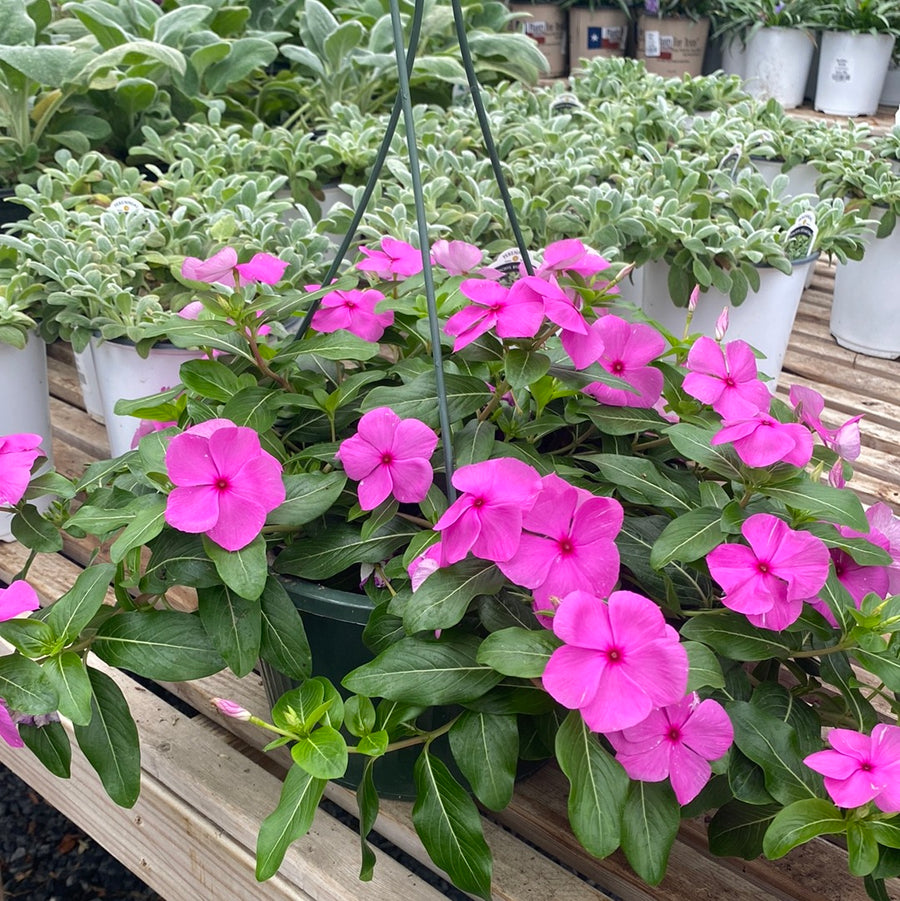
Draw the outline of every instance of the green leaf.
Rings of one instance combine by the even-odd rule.
[[[613,484],[621,495],[629,501],[675,509],[693,509],[688,492],[678,483],[667,475],[650,460],[616,454],[589,454],[582,458],[596,465],[603,478]]]
[[[654,410],[632,407],[611,407],[597,404],[583,410],[587,417],[599,430],[605,434],[616,436],[626,436],[649,430],[654,432],[666,423]]]
[[[268,568],[265,539],[259,534],[252,542],[239,550],[228,551],[204,536],[203,541],[204,548],[215,566],[218,574],[227,587],[246,600],[257,600],[264,589],[268,575]]]
[[[287,677],[300,681],[308,678],[311,673],[311,653],[301,617],[283,586],[274,577],[270,577],[259,600],[261,611],[261,638],[259,654],[265,661]]]
[[[118,686],[110,677],[96,669],[88,668],[88,675],[93,693],[91,718],[87,725],[74,724],[74,734],[80,748],[98,775],[109,797],[120,806],[128,808],[133,806],[139,796],[141,771],[139,736],[124,696]]]
[[[433,429],[439,428],[439,401],[434,372],[428,372],[401,386],[377,386],[367,393],[361,409],[366,412],[381,406],[390,406],[400,418],[417,418]],[[451,424],[477,411],[491,399],[491,395],[484,381],[477,378],[447,373],[445,377],[446,398]]]
[[[851,649],[849,653],[867,670],[877,676],[889,690],[895,692],[900,691],[900,644],[895,633],[885,650],[879,653],[875,653],[859,647]]]
[[[236,594],[224,585],[198,590],[198,616],[213,645],[234,673],[241,678],[251,672],[260,655],[262,623],[261,606],[259,601],[248,600]]]
[[[29,504],[13,515],[10,525],[10,529],[16,540],[29,549],[41,553],[55,553],[61,550],[63,545],[63,539],[58,529],[44,518],[35,506]]]
[[[725,706],[734,727],[734,740],[737,747],[749,758],[761,767],[765,775],[766,788],[775,799],[786,804],[816,796],[821,789],[821,777],[803,764],[796,733],[793,728],[779,718],[756,708],[752,704],[742,701],[732,701]]]
[[[857,563],[863,566],[890,565],[891,558],[888,552],[864,538],[855,538],[842,535],[835,527],[827,523],[819,522],[813,522],[804,526],[804,530],[818,537],[830,548],[837,548],[848,554]]]
[[[412,602],[407,607],[403,615],[404,625],[409,633],[449,628],[459,623],[465,614],[471,601],[478,595],[497,593],[505,578],[493,563],[475,558],[470,558],[434,572],[414,593]]]
[[[37,658],[54,652],[56,641],[55,633],[45,621],[18,617],[0,622],[0,637],[12,645],[23,655],[30,658]]]
[[[110,559],[115,563],[121,562],[130,549],[142,546],[160,534],[165,525],[165,518],[166,498],[161,496],[140,496],[139,505],[128,525],[110,547]]]
[[[763,846],[765,855],[772,860],[782,857],[795,847],[808,841],[817,836],[827,834],[843,834],[847,828],[847,823],[838,808],[830,802],[820,798],[810,798],[796,801],[788,805],[775,816],[765,835]]]
[[[621,821],[630,782],[623,768],[607,753],[576,711],[571,711],[558,730],[556,741],[556,757],[563,772],[569,781],[568,816],[574,834],[589,853],[599,858],[606,857],[618,847],[621,839]]]
[[[717,474],[732,480],[743,481],[743,467],[733,448],[728,445],[713,446],[711,442],[718,429],[706,429],[684,423],[679,423],[666,429],[666,433],[675,449],[681,454]]]
[[[779,805],[771,804],[755,805],[736,800],[723,805],[714,815],[709,823],[708,832],[709,850],[715,855],[725,857],[736,857],[747,860],[754,860],[762,855],[764,836],[775,816],[782,809]]]
[[[68,651],[58,656],[51,657],[44,662],[43,669],[49,682],[57,692],[59,713],[68,718],[74,723],[81,725],[88,725],[92,714],[92,688],[84,662],[78,654]]]
[[[360,881],[371,881],[376,861],[376,857],[366,839],[374,827],[378,816],[379,808],[379,798],[374,784],[373,775],[374,759],[370,759],[365,762],[362,775],[357,788],[357,802],[359,813],[359,831],[361,846],[361,862],[359,876]]]
[[[477,663],[476,657],[479,641],[474,635],[448,635],[436,640],[408,637],[387,648],[372,661],[350,672],[341,683],[351,692],[373,697],[382,697],[411,704],[435,705],[466,702],[481,696],[500,681],[501,675],[489,667]]]
[[[510,627],[493,633],[486,637],[478,651],[477,659],[479,663],[486,664],[504,675],[530,679],[541,677],[552,653],[562,644],[550,630],[531,630],[519,627]]]
[[[348,754],[346,741],[337,730],[327,725],[323,725],[310,733],[307,737],[297,740],[291,749],[291,755],[294,762],[315,777],[323,779],[335,779],[344,775],[347,768]]]
[[[72,587],[66,592],[50,607],[46,620],[57,636],[67,643],[75,639],[90,622],[102,606],[116,569],[113,564],[95,564],[80,572]]]
[[[425,749],[417,759],[414,770],[416,789],[416,800],[412,809],[413,824],[431,859],[448,874],[454,885],[487,901],[491,900],[491,854],[483,836],[481,817],[472,799],[453,778],[446,766]]]
[[[869,828],[869,823],[851,820],[846,826],[848,857],[848,867],[851,874],[860,877],[869,875],[876,868],[879,858],[879,847],[874,835]]]
[[[691,641],[683,641],[682,646],[688,654],[689,664],[689,678],[686,690],[687,694],[704,687],[721,688],[725,686],[725,681],[720,664],[716,656],[706,645]]]
[[[22,724],[18,727],[19,734],[25,744],[45,767],[49,772],[60,778],[70,778],[71,747],[68,735],[60,722],[56,721],[42,726],[37,726]]]
[[[721,509],[702,507],[682,515],[671,521],[654,544],[650,557],[650,565],[659,570],[671,561],[691,562],[702,558],[725,539],[721,527]]]
[[[306,524],[328,511],[341,494],[348,479],[342,472],[316,472],[284,476],[286,492],[285,501],[268,515],[267,522],[274,525],[294,527]]]
[[[454,724],[449,733],[450,746],[454,759],[480,802],[491,810],[502,810],[509,804],[513,793],[518,755],[519,740],[516,716],[483,713],[466,710]]]
[[[782,502],[789,508],[803,512],[812,517],[840,524],[863,533],[868,532],[868,522],[861,502],[854,492],[810,481],[807,476],[800,476],[778,484],[758,487],[759,492],[768,497]]]
[[[308,337],[298,346],[298,351],[304,355],[309,354],[317,356],[330,361],[366,361],[371,359],[379,353],[378,343],[365,340],[344,330],[333,333]]]
[[[311,826],[328,780],[315,778],[298,766],[292,766],[288,772],[275,810],[263,820],[259,830],[257,846],[256,879],[262,881],[271,878],[278,870],[291,843],[306,834]]]
[[[454,459],[458,467],[484,461],[490,458],[494,446],[496,426],[492,422],[471,420],[453,436],[453,449]]]
[[[680,825],[681,809],[668,782],[647,783],[633,780],[629,787],[622,819],[622,849],[630,865],[643,880],[651,885],[658,885],[665,875],[669,854]]]
[[[4,699],[8,708],[30,715],[37,715],[51,713],[57,710],[58,702],[57,694],[40,665],[28,658],[15,654],[0,656],[0,698]]]
[[[783,659],[789,657],[793,648],[788,635],[758,628],[750,624],[746,617],[736,613],[719,611],[710,614],[694,616],[680,629],[682,637],[706,644],[722,656],[741,661],[752,661],[773,658]]]
[[[147,678],[165,681],[186,681],[205,677],[221,671],[227,665],[213,645],[198,616],[183,612],[155,610],[118,613],[102,624],[92,645],[92,650],[108,664],[125,669]]]
[[[512,348],[505,353],[504,366],[506,378],[513,389],[525,388],[545,375],[550,367],[550,358],[545,354],[536,352],[523,348]]]

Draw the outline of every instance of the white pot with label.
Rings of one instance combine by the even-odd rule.
[[[714,337],[717,320],[725,307],[729,312],[729,325],[724,341],[743,340],[764,355],[756,361],[759,371],[772,379],[767,386],[774,392],[782,367],[793,324],[804,288],[807,272],[814,266],[819,254],[793,262],[793,270],[790,276],[771,267],[759,267],[760,291],[748,295],[742,304],[735,306],[726,295],[714,288],[700,294],[688,332]],[[674,306],[668,290],[668,264],[661,260],[645,265],[643,310],[645,314],[665,327],[677,337],[684,333],[687,320],[687,308]]]
[[[23,433],[37,434],[42,436],[41,448],[47,456],[48,466],[51,459],[51,446],[52,436],[49,403],[49,388],[46,358],[46,343],[35,334],[29,334],[25,348],[21,349],[0,343],[0,382],[8,387],[0,400],[0,435]],[[0,513],[0,542],[13,540],[11,529],[12,514]],[[44,504],[38,501],[37,507],[46,509],[51,500],[49,496]]]
[[[814,109],[833,115],[852,116],[874,115],[877,111],[894,45],[894,37],[889,35],[826,31],[822,34]]]
[[[850,261],[836,268],[830,325],[830,331],[839,345],[867,356],[888,359],[900,358],[900,304],[897,297],[897,287],[900,280],[900,228],[895,228],[888,237],[878,238],[873,234],[867,241],[863,258],[858,261]],[[885,211],[873,208],[869,217],[880,219]]]
[[[804,29],[775,27],[765,27],[757,30],[747,43],[743,75],[746,91],[755,97],[764,100],[775,98],[785,110],[802,106],[806,83],[814,51],[814,44],[812,34]]]
[[[132,400],[156,394],[180,384],[180,364],[203,356],[202,351],[178,348],[170,345],[156,345],[151,348],[146,358],[141,357],[131,342],[122,340],[102,341],[93,337],[92,342],[94,360],[102,397],[102,404],[111,456],[116,457],[129,451],[140,422],[136,417],[115,414],[115,405],[120,400]]]

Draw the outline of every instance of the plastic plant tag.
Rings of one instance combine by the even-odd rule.
[[[801,259],[810,255],[813,251],[818,230],[814,212],[808,209],[799,215],[795,223],[787,233],[787,247],[790,251],[789,255],[794,259]]]
[[[557,113],[566,112],[572,109],[583,108],[583,105],[576,95],[568,92],[561,94],[551,102],[550,108],[553,113]]]

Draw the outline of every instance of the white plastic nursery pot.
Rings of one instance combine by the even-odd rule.
[[[800,163],[787,171],[788,183],[781,196],[786,199],[802,194],[811,194],[817,196],[816,183],[820,172],[810,163]],[[751,162],[754,167],[764,178],[767,184],[771,187],[776,176],[782,173],[783,162],[779,160],[772,160],[752,157]]]
[[[791,276],[770,267],[759,267],[760,287],[758,292],[749,294],[741,305],[735,307],[726,295],[715,289],[701,293],[690,326],[689,332],[714,337],[716,322],[724,307],[729,309],[729,324],[725,340],[743,340],[765,356],[756,360],[760,372],[770,377],[769,389],[774,393],[805,284],[807,273],[815,264],[818,254],[794,262]],[[668,263],[658,261],[645,265],[643,311],[678,337],[684,333],[688,309],[673,305],[668,290]]]
[[[623,11],[615,9],[594,9],[574,7],[569,10],[568,30],[569,36],[569,67],[575,67],[580,59],[592,59],[598,57],[621,57],[625,55],[628,33],[628,17]]]
[[[103,412],[112,458],[130,451],[135,433],[140,423],[136,417],[119,415],[114,412],[116,401],[123,399],[131,400],[155,394],[179,384],[181,363],[203,357],[203,352],[162,345],[152,347],[147,358],[142,358],[132,343],[116,340],[103,342],[93,337],[92,347],[101,395]]]
[[[746,45],[740,37],[736,37],[726,43],[723,42],[721,56],[721,68],[725,74],[734,75],[738,75],[743,79],[745,77],[747,49]]]
[[[894,44],[894,37],[888,35],[825,31],[822,36],[814,108],[827,114],[853,116],[874,115],[877,110]]]
[[[867,356],[889,359],[900,358],[900,305],[897,294],[900,277],[900,228],[895,228],[891,234],[884,238],[871,237],[866,244],[863,259],[859,261],[850,261],[836,268],[830,326],[830,331],[839,345]],[[871,216],[880,218],[881,211],[873,210]]]
[[[896,63],[892,59],[888,67],[887,73],[879,100],[880,105],[900,107],[900,64]]]
[[[75,364],[86,412],[94,420],[102,424],[104,419],[101,393],[93,358],[92,345],[88,344],[83,351],[74,353]]]
[[[648,71],[666,77],[697,76],[701,74],[710,24],[708,17],[695,20],[688,17],[662,17],[639,15],[637,25],[636,58],[643,61]]]
[[[52,437],[49,404],[49,389],[46,358],[46,343],[35,334],[30,334],[24,349],[18,349],[6,344],[0,344],[0,381],[8,387],[0,400],[0,435],[20,433],[34,433],[42,436],[41,446],[47,456],[48,464],[51,459],[51,443]],[[14,540],[10,529],[12,514],[2,513],[0,517],[0,541]]]
[[[509,25],[510,30],[520,31],[533,39],[537,44],[547,60],[550,70],[546,75],[551,78],[567,75],[568,68],[567,10],[555,4],[547,3],[510,3],[509,8],[513,16]]]
[[[757,30],[748,41],[742,74],[747,92],[757,98],[766,100],[774,97],[786,110],[802,106],[806,84],[814,51],[813,37],[809,31],[794,28],[767,27]]]

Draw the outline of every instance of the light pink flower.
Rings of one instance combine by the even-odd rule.
[[[442,267],[449,275],[454,276],[466,275],[476,269],[482,263],[483,253],[477,246],[461,240],[448,241],[444,238],[433,242],[431,249],[431,258],[433,263]]]
[[[132,449],[137,448],[142,438],[152,433],[164,430],[178,424],[174,421],[164,421],[148,420],[142,419],[139,424],[134,434],[130,445]]]
[[[394,311],[376,312],[376,306],[386,298],[382,293],[374,289],[334,290],[324,296],[311,321],[311,327],[322,334],[345,330],[365,340],[374,342],[379,340],[387,327],[394,323]]]
[[[804,764],[824,776],[824,787],[836,805],[843,808],[855,808],[873,801],[880,810],[886,813],[900,812],[900,727],[878,723],[872,730],[871,735],[840,728],[832,729],[827,738],[833,749],[813,753],[804,758]]]
[[[800,421],[818,434],[825,445],[836,452],[842,458],[849,461],[857,460],[861,451],[861,440],[859,423],[863,414],[852,417],[836,429],[832,430],[825,427],[821,419],[825,403],[821,394],[813,389],[798,385],[792,385],[789,392],[789,398],[792,406]]]
[[[411,589],[414,593],[427,578],[439,569],[443,552],[440,541],[428,547],[425,551],[413,559],[407,567],[407,571],[411,584]]]
[[[349,477],[357,481],[360,506],[365,510],[373,510],[392,494],[400,503],[417,503],[425,497],[432,483],[433,475],[430,459],[439,440],[434,431],[418,419],[401,419],[389,407],[380,407],[367,412],[359,420],[356,434],[342,442],[336,456],[341,462]]]
[[[636,389],[636,394],[625,389],[613,388],[599,382],[592,383],[585,387],[584,391],[602,403],[613,406],[643,407],[650,408],[658,401],[663,387],[663,373],[648,364],[666,350],[666,342],[660,333],[651,326],[643,323],[630,323],[620,317],[610,314],[600,318],[594,325],[604,342],[604,349],[598,362],[606,371],[622,379]]]
[[[733,741],[733,727],[725,710],[717,701],[710,699],[701,701],[696,693],[691,693],[675,704],[655,709],[641,722],[622,731],[610,733],[606,736],[616,750],[616,758],[631,779],[647,782],[659,782],[668,777],[679,804],[687,804],[698,795],[709,779],[711,772],[709,761],[718,759],[727,752]]]
[[[406,242],[385,235],[380,242],[381,250],[374,250],[364,247],[360,247],[360,251],[366,258],[356,264],[356,268],[363,271],[371,272],[381,279],[390,280],[409,277],[422,271],[423,265],[421,252]]]
[[[236,284],[243,286],[253,282],[262,282],[268,284],[275,284],[281,279],[288,264],[269,254],[257,253],[248,263],[242,264],[237,263],[237,252],[232,248],[227,246],[205,260],[192,257],[186,257],[182,264],[181,274],[184,278],[194,281],[222,284],[231,288]]]
[[[542,677],[544,689],[564,707],[579,710],[585,722],[592,731],[607,733],[626,729],[644,720],[654,708],[676,703],[684,696],[688,677],[688,658],[675,630],[667,624],[658,606],[649,599],[629,591],[612,592],[607,603],[583,591],[574,591],[563,598],[553,617],[553,632],[566,643],[552,653]]]
[[[806,427],[798,423],[782,423],[767,413],[760,411],[753,416],[724,422],[723,426],[710,441],[715,446],[731,442],[740,460],[750,467],[766,467],[779,462],[785,462],[802,468],[811,460],[813,446],[812,435]]]
[[[687,309],[691,313],[695,312],[698,304],[700,292],[700,286],[698,283],[692,290],[689,296]]]
[[[768,412],[771,396],[765,385],[759,380],[755,358],[749,345],[743,341],[732,341],[723,347],[709,337],[700,337],[691,348],[687,360],[688,373],[683,382],[684,391],[704,403],[710,405],[723,419],[730,420],[752,417],[759,411]]]
[[[536,470],[521,461],[510,458],[497,458],[461,467],[453,474],[452,484],[463,493],[445,512],[434,526],[435,530],[442,532],[442,567],[463,559],[471,551],[475,556],[496,562],[509,560],[517,550],[521,537],[523,516],[533,505],[542,486],[540,477]]]
[[[820,539],[806,532],[793,530],[782,520],[772,514],[758,513],[747,518],[741,526],[741,533],[750,546],[733,543],[719,545],[706,556],[711,576],[724,590],[723,605],[745,615],[754,625],[778,631],[793,623],[800,615],[803,602],[812,599],[823,587],[828,576],[830,558],[828,549]]]
[[[609,267],[609,262],[602,256],[590,250],[578,239],[565,239],[549,244],[544,250],[541,263],[535,275],[544,275],[548,273],[567,274],[576,275],[589,282],[598,273]]]
[[[444,331],[455,339],[453,350],[457,352],[491,329],[500,338],[527,338],[536,335],[543,321],[543,304],[539,297],[526,296],[519,292],[515,294],[501,283],[482,279],[468,279],[460,285],[460,292],[474,302],[448,318]]]
[[[211,702],[222,715],[242,721],[249,721],[251,718],[251,713],[236,702],[222,698],[212,698]]]
[[[170,479],[176,486],[168,495],[165,516],[166,522],[174,528],[187,533],[202,533],[228,551],[240,550],[254,540],[261,531],[268,513],[285,501],[285,490],[281,475],[282,467],[278,460],[262,449],[257,432],[251,428],[238,426],[226,419],[214,419],[199,424],[172,438],[165,456],[165,464]]]
[[[0,697],[0,739],[4,740],[9,747],[18,748],[24,747],[24,743],[19,734],[17,726],[10,714],[4,700]]]
[[[39,608],[39,599],[33,587],[26,581],[19,579],[10,584],[8,588],[0,588],[0,622],[16,617],[23,613],[31,612]]]
[[[729,326],[729,308],[725,306],[716,321],[714,328],[714,336],[715,340],[721,342],[724,338]]]
[[[612,589],[619,577],[619,555],[614,540],[622,526],[623,512],[621,504],[613,498],[597,496],[588,491],[571,485],[557,475],[552,473],[542,478],[542,487],[533,506],[523,517],[523,532],[517,552],[508,560],[498,563],[499,568],[513,583],[533,590],[536,609],[544,609],[552,596],[561,597],[579,589],[604,598]]]
[[[0,505],[13,505],[19,502],[26,492],[31,476],[31,468],[37,458],[45,455],[39,446],[43,436],[31,433],[18,433],[0,437]]]
[[[888,591],[890,595],[900,594],[900,517],[895,516],[892,510],[887,504],[880,502],[867,509],[866,514],[872,532],[880,533],[887,539],[888,545],[887,549],[891,556],[893,562],[888,566],[889,578],[889,587]]]

